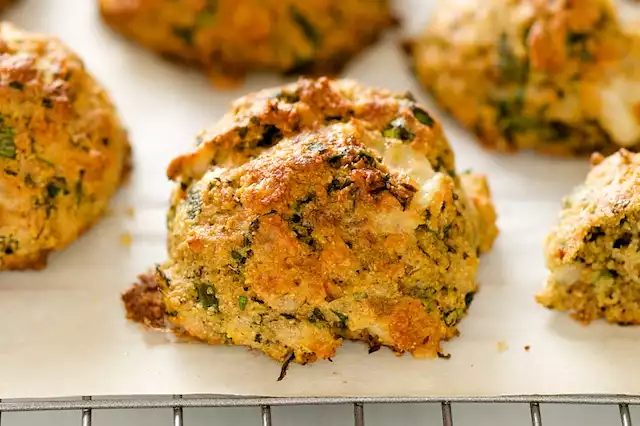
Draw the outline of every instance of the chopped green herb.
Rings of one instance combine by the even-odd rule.
[[[75,186],[76,204],[79,206],[81,203],[83,195],[83,181],[85,173],[85,171],[84,170],[80,170],[79,176]]]
[[[46,97],[42,99],[42,105],[43,107],[48,109],[52,109],[54,105],[53,106],[53,101],[49,98]]]
[[[421,123],[429,127],[433,127],[434,123],[435,125],[435,120],[424,110],[418,107],[413,106],[412,111],[417,120]]]
[[[270,124],[265,126],[262,135],[261,139],[257,143],[256,147],[270,147],[276,144],[283,137],[282,132],[275,126]]]
[[[240,310],[243,311],[245,310],[248,300],[246,296],[241,295],[241,296],[238,297],[238,305]]]
[[[344,154],[334,154],[329,157],[327,161],[328,161],[329,165],[334,168],[339,168],[340,166],[341,161],[344,156]]]
[[[12,127],[6,126],[0,129],[0,156],[12,159],[16,159],[16,147],[14,139],[14,131]]]
[[[415,134],[407,128],[404,118],[398,117],[389,123],[383,131],[383,137],[398,139],[402,141],[407,142],[413,140],[415,136]]]
[[[475,293],[476,292],[470,292],[465,295],[465,304],[468,309],[474,299]]]
[[[208,10],[203,10],[196,15],[195,20],[195,24],[197,28],[209,27],[213,23],[215,16],[215,14]]]
[[[66,179],[63,177],[54,177],[46,186],[46,191],[48,198],[52,199],[56,197],[61,193],[66,196],[69,192],[67,186]]]
[[[191,27],[173,27],[172,30],[173,35],[181,40],[185,45],[192,46],[194,39],[194,29]]]
[[[193,185],[188,191],[185,201],[187,208],[186,212],[189,219],[193,220],[201,213],[203,203],[202,196],[201,192]]]
[[[236,250],[232,250],[231,253],[231,257],[241,265],[247,264],[246,263],[247,259],[253,254],[251,249],[247,246],[243,246],[243,247]],[[250,244],[250,240],[248,243]]]
[[[41,156],[36,154],[35,157],[37,160],[47,165],[47,166],[54,167],[55,165],[54,163],[45,158]]]
[[[262,342],[262,338],[261,334],[257,333],[254,339],[254,340],[256,343],[260,343]]]
[[[289,226],[298,240],[307,245],[314,250],[318,250],[317,243],[313,237],[313,228],[310,222],[304,221],[300,215],[296,213],[292,215],[289,219]]]
[[[327,185],[327,193],[332,193],[332,192],[341,190],[353,184],[352,180],[348,178],[346,178],[342,181],[337,178],[333,178],[331,182]]]
[[[308,316],[308,321],[312,323],[321,322],[322,322],[326,321],[325,317],[320,309],[316,307],[313,310]]]
[[[178,312],[174,311],[169,311],[171,312],[166,312],[166,315],[170,317],[176,317],[178,314]]]
[[[294,21],[300,28],[302,32],[309,41],[312,46],[318,48],[321,44],[321,38],[320,34],[307,18],[307,17],[300,12],[296,7],[290,5],[290,12],[292,17]]]
[[[281,100],[287,103],[294,103],[299,102],[300,98],[298,94],[294,92],[295,93],[293,93],[288,92],[280,90],[275,96],[276,99]]]
[[[499,57],[497,67],[503,80],[507,82],[522,82],[526,80],[528,68],[526,61],[521,61],[514,53],[509,43],[509,39],[506,33],[502,33],[498,42],[498,55]]]
[[[296,201],[293,207],[294,211],[298,212],[305,206],[315,200],[316,196],[315,193],[308,193],[305,197]]]
[[[235,129],[240,139],[244,139],[247,136],[248,132],[248,127],[246,126],[242,126]]]
[[[11,81],[8,86],[14,89],[22,91],[24,88],[24,84],[18,81]]]
[[[8,175],[15,176],[19,175],[18,174],[18,172],[10,169],[4,169],[4,173]]]
[[[219,312],[219,302],[216,296],[214,287],[209,284],[200,284],[196,286],[197,294],[197,300],[201,303],[204,308],[214,308],[215,312]]]
[[[338,317],[339,321],[339,327],[342,329],[346,329],[347,327],[346,322],[347,324],[348,318],[348,316],[337,311],[333,310],[331,311]]]
[[[366,164],[370,167],[371,167],[375,168],[376,164],[376,160],[374,156],[369,153],[365,151],[360,151],[357,156],[356,161],[364,160]]]
[[[328,150],[327,149],[323,144],[322,144],[318,142],[314,142],[312,143],[305,148],[311,152],[322,153]]]

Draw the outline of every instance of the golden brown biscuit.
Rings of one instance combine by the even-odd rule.
[[[305,362],[332,357],[343,338],[367,341],[372,347],[387,346],[394,350],[432,358],[440,352],[440,341],[457,335],[456,325],[465,314],[477,287],[475,279],[479,252],[490,247],[495,234],[495,216],[483,178],[464,178],[475,184],[463,185],[455,171],[453,154],[438,122],[409,96],[363,86],[351,81],[322,78],[253,93],[234,102],[230,111],[211,129],[200,134],[196,150],[172,160],[167,175],[177,183],[168,216],[169,260],[157,269],[169,322],[206,343],[244,345],[261,350],[276,360]]]
[[[624,32],[610,0],[475,0],[457,1],[444,2],[434,15],[424,34],[409,45],[417,78],[455,118],[476,134],[485,146],[503,151],[530,149],[553,155],[585,155],[597,150],[609,153],[623,147],[638,149],[640,145],[640,36]]]
[[[204,69],[214,77],[219,74],[240,75],[248,70],[265,69],[289,73],[334,72],[363,47],[373,42],[382,31],[394,23],[387,0],[134,0],[100,0],[100,10],[105,21],[113,28],[150,49],[195,65]]]
[[[112,103],[103,89],[86,71],[80,58],[56,38],[26,32],[8,23],[0,23],[0,270],[45,267],[48,252],[65,248],[101,216],[111,196],[119,185],[126,169],[130,150],[126,135],[117,118]]]
[[[564,200],[559,222],[547,238],[546,247],[547,264],[551,272],[545,288],[536,298],[539,302],[549,308],[570,311],[573,317],[584,322],[589,322],[598,318],[604,318],[610,322],[625,324],[640,324],[640,276],[638,272],[638,253],[640,249],[639,231],[640,227],[640,155],[623,150],[605,159],[595,155],[593,161],[594,166],[583,185],[577,188]]]

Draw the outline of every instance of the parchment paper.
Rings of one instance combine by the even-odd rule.
[[[561,161],[532,155],[505,156],[485,151],[451,121],[445,118],[448,136],[454,146],[459,170],[470,168],[488,174],[499,213],[500,236],[492,253],[483,258],[479,278],[481,290],[460,327],[461,336],[444,345],[452,359],[417,360],[409,356],[397,357],[385,349],[370,355],[363,344],[345,343],[333,361],[292,367],[284,381],[275,382],[281,366],[263,355],[244,348],[170,342],[165,335],[145,332],[125,319],[119,295],[146,267],[165,258],[165,211],[170,185],[165,176],[165,167],[172,156],[191,148],[197,130],[219,118],[231,100],[251,90],[283,83],[273,75],[252,76],[241,89],[223,92],[214,90],[200,74],[172,65],[130,44],[104,28],[97,17],[96,0],[23,0],[7,17],[25,28],[58,35],[84,56],[87,66],[109,89],[129,130],[134,144],[136,164],[132,182],[113,203],[113,213],[63,253],[54,256],[45,272],[0,273],[0,398],[51,397],[85,395],[152,394],[325,395],[420,395],[443,396],[464,395],[487,396],[517,394],[640,394],[640,369],[636,360],[640,349],[640,328],[612,326],[599,322],[585,328],[561,314],[538,307],[533,298],[546,276],[542,253],[542,240],[557,216],[561,197],[582,180],[588,168],[586,160]],[[408,72],[393,36],[358,57],[344,73],[367,83],[399,90],[409,89],[435,110]],[[430,1],[406,0],[397,2],[398,10],[416,26],[427,18]],[[129,232],[134,240],[128,249],[120,243],[120,235]],[[129,207],[135,208],[133,218],[126,213]]]

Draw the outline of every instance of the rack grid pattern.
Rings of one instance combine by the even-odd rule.
[[[81,412],[81,426],[92,426],[92,410],[115,409],[173,408],[173,426],[185,426],[183,420],[183,408],[230,407],[261,407],[261,422],[261,426],[274,426],[271,419],[271,406],[278,406],[341,404],[352,404],[354,411],[354,426],[365,426],[364,405],[378,403],[441,403],[442,426],[454,426],[453,406],[457,403],[529,403],[532,426],[543,426],[539,404],[563,404],[619,405],[621,426],[633,426],[628,405],[640,405],[640,396],[536,396],[474,397],[458,397],[445,399],[426,397],[365,397],[361,398],[339,397],[302,397],[268,398],[218,397],[185,397],[175,394],[172,399],[152,398],[130,399],[95,399],[86,395],[80,400],[48,401],[28,401],[0,402],[0,426],[2,422],[2,412],[50,411],[55,410],[76,410]]]

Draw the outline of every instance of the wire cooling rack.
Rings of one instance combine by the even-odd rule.
[[[428,397],[362,397],[358,398],[342,397],[253,398],[233,397],[195,397],[176,395],[169,399],[160,397],[127,399],[96,399],[89,396],[82,397],[82,400],[46,401],[30,401],[0,402],[0,426],[2,422],[2,412],[48,411],[57,410],[76,410],[80,412],[79,417],[82,426],[91,426],[93,410],[117,409],[173,408],[173,426],[185,426],[183,422],[183,408],[228,407],[261,407],[261,419],[256,419],[256,423],[265,426],[275,426],[271,419],[271,406],[278,406],[344,404],[354,405],[354,426],[365,426],[364,405],[378,403],[441,403],[443,426],[454,426],[453,406],[457,403],[529,403],[532,426],[543,426],[539,404],[561,404],[619,405],[621,426],[633,426],[628,405],[640,405],[640,396],[537,396],[473,397],[456,397],[445,400]]]

